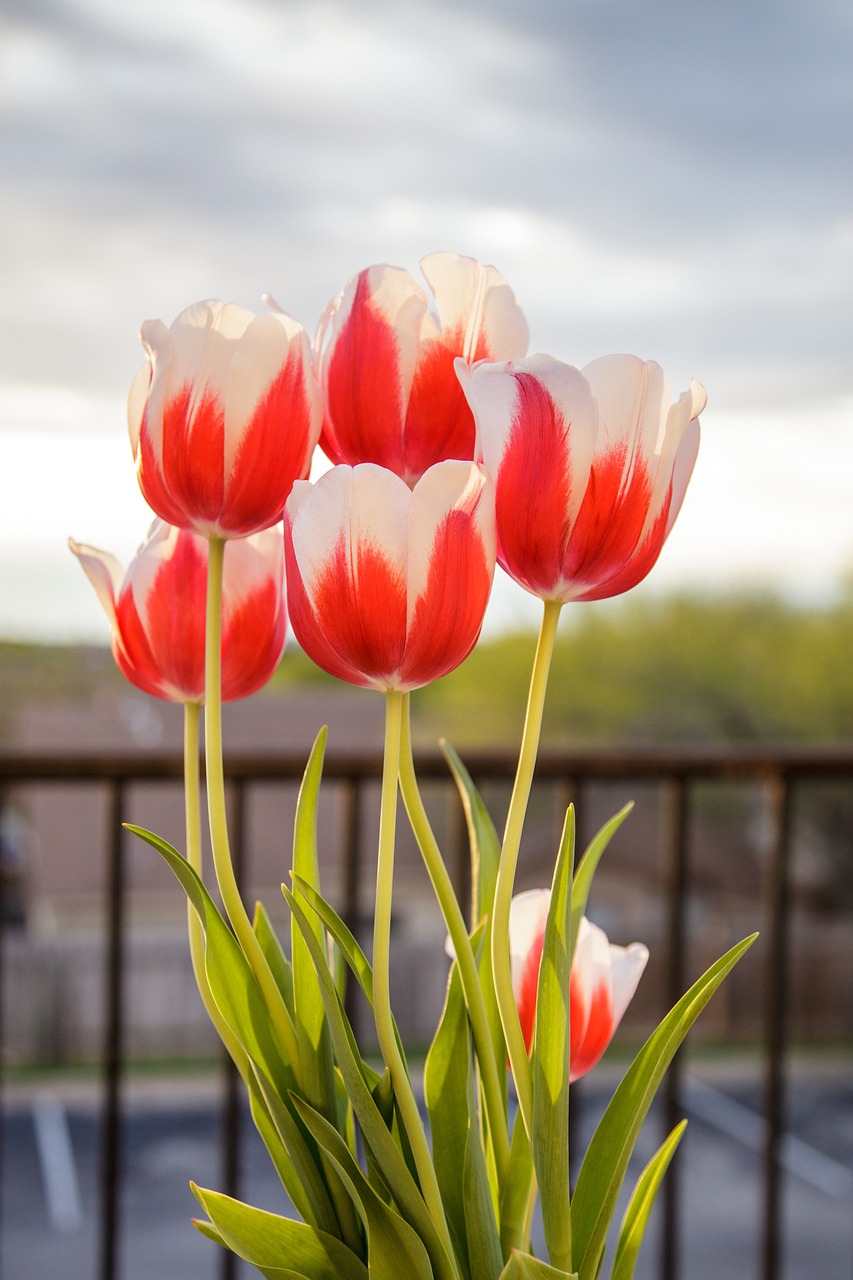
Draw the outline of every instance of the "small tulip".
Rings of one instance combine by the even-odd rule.
[[[625,947],[610,944],[603,930],[582,917],[570,976],[570,1079],[574,1081],[594,1067],[607,1047],[633,996],[648,959],[648,949],[638,942]],[[539,975],[550,896],[550,890],[529,890],[516,896],[511,903],[509,925],[513,990],[526,1046],[529,1052],[532,1044]]]
[[[478,423],[478,455],[495,479],[499,562],[524,588],[546,601],[595,600],[622,594],[640,582],[652,568],[678,515],[700,444],[698,416],[706,404],[705,390],[695,381],[674,405],[661,366],[630,356],[605,356],[579,370],[542,355],[511,363],[470,366],[457,360],[457,372]]]
[[[112,554],[68,540],[91,582],[110,622],[111,647],[120,670],[134,685],[157,697],[183,703],[203,703],[205,660],[205,611],[208,547],[205,537],[156,521],[125,572]],[[283,591],[283,546],[280,527],[225,545],[223,576],[222,695],[224,701],[250,696],[268,681],[282,656],[286,636],[286,614]]]
[[[512,292],[495,268],[453,253],[435,253],[420,262],[437,304],[438,323],[429,312],[429,298],[408,271],[384,265],[371,266],[358,274],[327,309],[318,336],[318,372],[325,396],[326,412],[321,447],[333,463],[374,462],[395,472],[412,486],[431,465],[446,459],[474,459],[475,424],[454,372],[454,358],[498,360],[524,356],[528,341],[528,326]]]
[[[311,368],[309,340],[301,325],[282,313],[258,315],[234,305],[209,300],[187,308],[168,329],[160,320],[145,322],[140,335],[148,357],[131,388],[128,406],[129,432],[142,493],[157,515],[171,524],[209,536],[238,539],[278,523],[294,480],[307,476],[322,422],[321,399]]]
[[[493,485],[483,469],[472,463],[447,461],[430,468],[411,491],[396,474],[372,464],[334,467],[315,483],[297,482],[285,510],[285,536],[288,607],[295,636],[309,655],[321,668],[353,684],[385,690],[409,691],[448,673],[467,656],[478,638],[490,592],[495,562]]]

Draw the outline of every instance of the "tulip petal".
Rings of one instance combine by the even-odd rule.
[[[472,463],[445,461],[427,471],[413,490],[410,513],[408,579],[408,617],[406,651],[400,675],[401,687],[418,687],[447,673],[466,657],[477,641],[491,589],[495,560],[493,485],[486,472]]]
[[[529,340],[528,324],[512,290],[494,266],[481,264],[473,258],[440,251],[425,257],[420,262],[421,269],[435,297],[445,341],[450,347],[452,333],[456,353],[469,363],[481,360],[504,360],[519,359],[525,355]]]
[[[315,486],[297,486],[287,508],[293,566],[305,592],[294,591],[290,558],[288,562],[288,588],[294,633],[322,666],[313,646],[321,633],[323,641],[319,649],[326,657],[330,647],[336,656],[336,666],[362,673],[358,682],[384,688],[399,669],[406,641],[406,560],[410,492],[397,475],[368,463],[354,468],[337,467],[320,478]]]
[[[400,473],[402,468],[405,412],[416,364],[421,323],[427,308],[427,296],[407,271],[379,264],[363,271],[348,284],[326,322],[327,346],[320,359],[320,372],[326,396],[326,415],[321,446],[334,463],[358,463],[367,459]]]
[[[577,370],[543,355],[507,364],[481,364],[469,370],[459,361],[456,369],[477,420],[478,452],[496,481],[496,511],[500,563],[523,587],[546,599],[563,599],[566,576],[564,563],[572,526],[585,492],[597,433],[597,411],[585,377]]]
[[[648,948],[642,943],[632,943],[626,947],[610,944],[610,957],[612,992],[613,1029],[618,1026],[637,989],[638,984],[649,958]]]
[[[111,625],[115,622],[116,600],[124,575],[123,568],[117,559],[109,553],[88,545],[76,542],[69,537],[68,542],[69,548],[79,561],[93,586]]]

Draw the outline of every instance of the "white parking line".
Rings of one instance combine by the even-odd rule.
[[[32,1103],[32,1113],[48,1216],[51,1226],[60,1233],[69,1234],[77,1231],[83,1223],[82,1204],[75,1160],[65,1110],[59,1099],[52,1094],[42,1093]]]
[[[750,1150],[762,1150],[765,1141],[766,1123],[763,1117],[724,1093],[693,1077],[688,1077],[685,1083],[685,1103],[687,1110],[706,1123],[738,1141]],[[784,1134],[780,1144],[780,1164],[791,1174],[809,1185],[835,1199],[846,1200],[853,1198],[853,1170],[792,1135]]]

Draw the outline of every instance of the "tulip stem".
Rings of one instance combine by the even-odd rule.
[[[562,601],[545,601],[542,621],[531,680],[519,759],[505,826],[494,900],[492,934],[492,963],[496,997],[518,1100],[520,1116],[532,1143],[533,1093],[530,1066],[513,994],[509,937],[509,915],[521,839],[539,745],[546,690]]]
[[[303,1084],[296,1032],[280,991],[246,912],[235,877],[228,834],[222,743],[221,663],[223,578],[225,539],[211,537],[209,541],[205,661],[205,757],[209,824],[215,873],[224,907],[238,941],[257,982],[284,1052],[300,1088]]]
[[[398,690],[386,690],[385,738],[382,782],[373,939],[373,994],[375,1023],[380,1051],[390,1073],[394,1093],[415,1162],[423,1197],[450,1259],[455,1259],[433,1162],[409,1076],[399,1048],[390,1005],[390,937],[398,787],[404,695]]]
[[[184,781],[187,862],[202,880],[203,876],[199,748],[200,703],[184,703]],[[248,1058],[221,1013],[213,998],[206,975],[205,958],[205,943],[201,920],[194,906],[187,901],[189,945],[192,967],[203,1005],[220,1038],[244,1079],[248,1079]]]
[[[413,762],[410,719],[410,694],[404,694],[400,764],[400,787],[411,825],[434,889],[455,954],[477,1054],[488,1122],[494,1153],[498,1185],[502,1187],[509,1161],[509,1143],[504,1095],[499,1076],[476,961],[460,906],[421,797]]]

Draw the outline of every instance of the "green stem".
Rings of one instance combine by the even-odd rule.
[[[411,1148],[425,1202],[449,1257],[455,1267],[455,1258],[434,1167],[415,1096],[396,1038],[390,1002],[390,934],[396,826],[397,795],[401,740],[403,693],[389,689],[386,693],[385,737],[376,886],[373,946],[373,984],[374,1014],[379,1047],[390,1074],[395,1097]]]
[[[529,1138],[532,1142],[533,1099],[530,1067],[513,994],[509,942],[509,915],[521,839],[538,749],[548,677],[562,602],[545,600],[539,639],[532,674],[519,759],[507,816],[496,886],[492,930],[492,963],[496,997],[517,1094],[520,1114]]]
[[[495,1160],[498,1186],[502,1186],[509,1162],[509,1140],[503,1094],[494,1053],[477,965],[461,909],[422,800],[413,763],[410,722],[410,695],[404,694],[400,764],[400,787],[411,825],[429,875],[454,949],[477,1054]]]
[[[228,835],[222,745],[221,660],[222,626],[222,592],[225,539],[211,537],[209,541],[205,665],[205,755],[209,824],[215,873],[224,907],[238,941],[258,983],[267,1008],[299,1087],[302,1088],[302,1074],[295,1029],[267,960],[253,930],[239,891],[234,872]]]
[[[203,880],[199,751],[199,733],[200,705],[196,703],[184,703],[184,783],[187,862]],[[198,989],[205,1009],[216,1031],[244,1079],[248,1079],[249,1067],[246,1054],[221,1014],[212,995],[206,974],[204,932],[196,909],[188,902],[188,929],[191,960]]]

